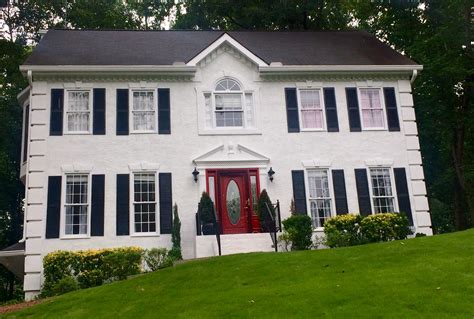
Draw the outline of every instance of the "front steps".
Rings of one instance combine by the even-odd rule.
[[[226,255],[242,253],[257,252],[269,252],[274,251],[273,243],[269,233],[248,233],[244,234],[235,234],[221,235],[221,249],[222,255]],[[218,247],[216,237],[215,235],[204,235],[200,236],[196,236],[196,258],[210,257],[218,255]]]

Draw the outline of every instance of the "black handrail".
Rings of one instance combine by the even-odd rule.
[[[281,225],[280,206],[278,200],[276,204],[272,204],[272,208],[269,207],[268,203],[265,203],[266,209],[266,213],[264,217],[264,222],[265,228],[269,233],[273,243],[276,252],[278,252],[277,232],[281,231]]]

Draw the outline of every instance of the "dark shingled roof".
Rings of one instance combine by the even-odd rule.
[[[25,62],[24,65],[170,65],[177,61],[186,63],[224,34],[224,31],[150,31],[104,30],[49,30]],[[286,65],[416,65],[416,63],[392,49],[367,32],[359,31],[311,32],[266,32],[232,31],[226,33],[267,63],[280,62]]]
[[[25,250],[25,242],[19,242],[12,245],[0,250],[1,251],[20,251]]]

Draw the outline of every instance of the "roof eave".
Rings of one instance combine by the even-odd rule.
[[[182,64],[177,65],[20,65],[20,71],[25,72],[29,71],[36,72],[147,72],[160,72],[182,74],[194,74],[196,70],[196,66],[189,66]]]
[[[415,70],[420,71],[424,68],[422,65],[413,64],[415,65],[278,65],[262,66],[258,68],[262,74],[269,73],[267,74],[278,73],[292,73],[335,72],[343,73],[348,72],[402,72],[411,73]]]

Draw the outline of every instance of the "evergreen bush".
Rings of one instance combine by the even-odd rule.
[[[178,207],[176,203],[173,208],[173,214],[172,235],[172,248],[169,253],[169,256],[174,260],[182,260],[181,239],[180,233],[181,225],[180,219],[178,213]]]
[[[336,216],[327,220],[324,225],[324,229],[325,237],[324,244],[331,248],[338,247],[352,246],[362,244],[364,241],[361,231],[360,226],[361,221],[363,217],[359,215],[347,214]]]
[[[257,203],[257,214],[259,218],[260,222],[260,227],[263,232],[270,231],[271,231],[270,225],[272,224],[275,217],[275,211],[273,205],[267,192],[264,188],[260,194]],[[272,216],[271,218],[268,214],[268,207]]]
[[[291,243],[291,250],[306,250],[311,249],[312,245],[312,225],[311,218],[306,215],[294,215],[282,221],[283,226],[285,231],[288,235],[287,238]]]

